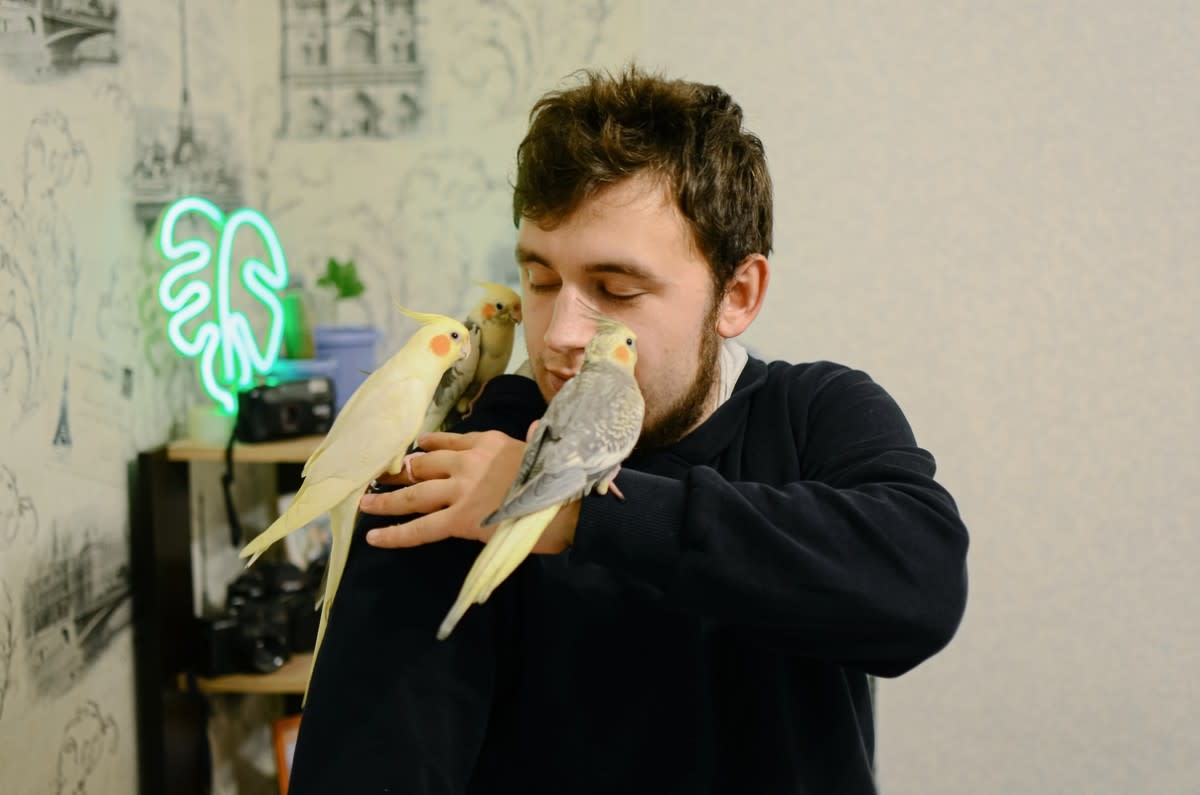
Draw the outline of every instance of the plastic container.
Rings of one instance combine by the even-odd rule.
[[[335,410],[339,410],[377,365],[376,349],[380,334],[377,328],[369,326],[314,326],[313,333],[317,359],[333,359],[337,363],[333,377],[335,388]]]

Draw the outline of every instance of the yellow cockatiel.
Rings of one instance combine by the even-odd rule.
[[[285,513],[241,550],[240,557],[249,557],[248,567],[270,546],[328,511],[331,523],[332,547],[327,570],[314,658],[318,653],[350,547],[358,501],[371,481],[385,473],[399,473],[404,465],[405,453],[419,432],[439,379],[454,363],[470,354],[469,330],[459,321],[439,315],[400,310],[423,324],[405,345],[365,379],[340,411],[326,437],[304,465],[302,485]]]

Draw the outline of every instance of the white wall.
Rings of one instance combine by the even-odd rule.
[[[764,138],[776,186],[776,252],[768,307],[747,339],[767,355],[793,359],[832,358],[866,369],[898,398],[923,444],[931,449],[973,532],[970,600],[964,624],[949,649],[902,679],[882,683],[880,705],[880,780],[884,793],[1185,793],[1200,789],[1200,733],[1190,727],[1200,710],[1200,592],[1192,572],[1200,555],[1200,369],[1197,365],[1200,289],[1200,5],[1184,2],[832,3],[648,2],[641,59],[675,73],[725,86],[744,105],[748,125]]]

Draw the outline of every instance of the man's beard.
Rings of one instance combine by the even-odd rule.
[[[644,429],[637,444],[637,451],[644,452],[666,448],[681,440],[703,419],[719,377],[719,357],[722,339],[715,331],[716,307],[714,307],[702,328],[696,376],[689,388],[674,403],[663,416],[651,426]]]

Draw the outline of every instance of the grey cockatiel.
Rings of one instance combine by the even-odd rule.
[[[471,334],[471,353],[445,373],[435,391],[418,436],[425,433],[444,430],[454,425],[465,415],[488,381],[503,373],[507,367],[513,346],[516,325],[521,321],[520,295],[504,285],[486,282],[478,282],[487,292],[463,322]]]
[[[620,497],[612,481],[640,436],[645,404],[634,375],[636,360],[636,335],[620,322],[602,317],[597,319],[597,331],[587,345],[581,370],[554,396],[527,446],[518,473],[499,509],[484,520],[484,524],[501,522],[468,573],[458,597],[438,631],[439,640],[448,636],[472,603],[482,604],[499,584],[527,557],[561,506],[594,491],[604,496],[610,488]]]

